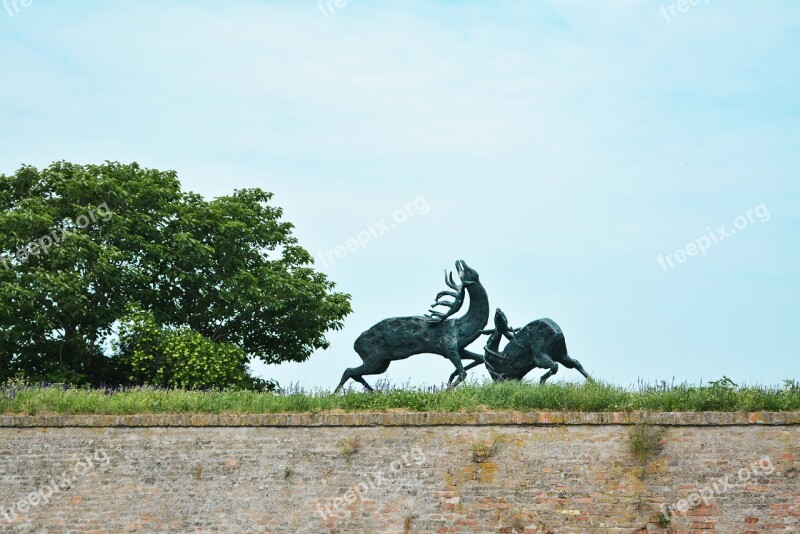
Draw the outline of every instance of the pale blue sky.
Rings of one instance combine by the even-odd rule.
[[[669,16],[670,1],[385,1],[353,0],[324,14],[315,0],[195,2],[35,0],[0,10],[0,118],[0,172],[11,173],[22,163],[43,166],[60,159],[83,163],[115,160],[177,171],[185,187],[210,197],[256,186],[272,192],[303,245],[316,256],[385,221],[390,232],[374,231],[367,246],[319,267],[352,296],[354,311],[342,331],[330,334],[331,347],[304,363],[256,369],[283,382],[333,388],[345,368],[361,363],[351,344],[362,331],[387,316],[422,314],[443,285],[442,271],[462,257],[480,273],[493,307],[501,306],[515,327],[546,315],[562,325],[571,354],[596,376],[625,386],[638,378],[698,381],[728,376],[738,381],[772,383],[798,375],[800,268],[800,4],[792,1],[706,0]],[[442,383],[453,367],[440,356],[422,355],[391,365],[387,376],[395,382]],[[750,209],[752,222],[721,242],[665,271],[657,261],[725,224],[728,233]],[[578,373],[563,368],[556,378],[578,380]],[[409,204],[406,221],[395,222],[395,211]]]

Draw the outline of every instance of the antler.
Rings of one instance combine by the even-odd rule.
[[[458,312],[463,304],[465,295],[465,289],[463,284],[457,284],[453,279],[453,274],[451,271],[448,278],[448,271],[445,269],[445,282],[453,291],[444,290],[439,292],[436,297],[436,302],[432,304],[428,314],[425,315],[433,322],[443,322],[449,317]],[[450,308],[448,312],[444,313],[436,311],[432,309],[438,306],[444,306]],[[443,300],[439,300],[446,296],[450,296],[454,298],[452,302]]]

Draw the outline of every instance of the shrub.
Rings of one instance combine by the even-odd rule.
[[[243,350],[231,344],[211,341],[198,332],[193,331],[186,327],[170,328],[159,325],[151,313],[134,309],[122,319],[119,334],[119,350],[118,363],[129,372],[129,380],[137,384],[147,384],[155,386],[189,389],[226,388],[254,388],[258,380],[250,376],[247,369],[248,360]]]

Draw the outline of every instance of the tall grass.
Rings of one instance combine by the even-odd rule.
[[[349,390],[342,394],[334,394],[323,390],[305,391],[296,386],[278,393],[267,393],[248,391],[198,391],[141,387],[110,389],[93,389],[21,384],[7,384],[0,387],[0,414],[131,414],[182,413],[285,413],[337,411],[349,412],[402,410],[407,411],[473,412],[487,410],[541,410],[595,412],[620,411],[800,411],[800,383],[789,380],[782,386],[738,386],[725,379],[702,386],[686,384],[641,384],[627,388],[599,382],[534,384],[521,382],[487,383],[469,383],[453,389],[400,387],[384,384],[380,390],[370,394]]]

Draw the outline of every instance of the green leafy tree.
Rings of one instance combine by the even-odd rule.
[[[118,382],[128,380],[106,348],[116,322],[123,317],[130,303],[151,314],[160,327],[196,332],[209,342],[237,347],[249,358],[259,358],[266,362],[305,361],[315,349],[328,347],[325,332],[342,327],[343,318],[350,312],[349,295],[333,292],[334,284],[311,267],[312,258],[297,242],[290,223],[281,220],[282,210],[269,204],[273,195],[258,189],[242,190],[208,201],[193,193],[182,192],[175,172],[139,168],[137,164],[78,165],[60,161],[41,171],[26,165],[10,176],[0,176],[0,379],[21,372],[35,379],[62,380],[78,383]]]

